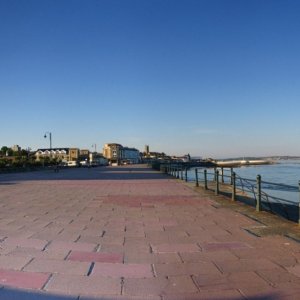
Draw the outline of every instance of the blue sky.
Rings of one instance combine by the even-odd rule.
[[[0,146],[18,144],[24,148],[30,147],[34,149],[49,146],[49,140],[43,137],[46,131],[52,132],[54,147],[75,147],[92,149],[94,143],[99,151],[106,142],[116,142],[143,150],[145,144],[150,144],[150,150],[180,155],[188,153],[205,157],[217,157],[279,155],[300,155],[300,136],[299,115],[300,101],[300,2],[288,0],[277,1],[263,0],[110,0],[104,1],[50,0],[0,0],[0,89],[1,121]]]

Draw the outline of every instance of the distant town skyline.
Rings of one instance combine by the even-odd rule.
[[[10,146],[17,144],[24,148],[49,148],[49,138],[44,138],[45,132],[52,132],[52,147],[75,147],[92,150],[95,144],[100,152],[104,144],[114,142],[143,151],[146,144],[150,146],[150,151],[164,152],[173,155],[185,155],[220,158],[244,156],[300,155],[300,128],[299,123],[300,97],[300,42],[299,38],[300,22],[300,2],[295,0],[256,0],[250,1],[228,0],[160,0],[140,1],[134,0],[42,1],[1,0],[0,5],[0,89],[1,119],[0,146]]]

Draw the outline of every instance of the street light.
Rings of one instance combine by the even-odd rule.
[[[50,151],[52,148],[52,133],[50,132],[46,132],[44,136],[44,138],[47,138],[47,133],[49,135],[50,145]]]
[[[94,147],[94,152],[97,152],[97,146],[98,145],[94,144],[91,146]]]

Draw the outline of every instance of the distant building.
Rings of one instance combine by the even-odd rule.
[[[135,148],[124,147],[120,144],[114,143],[106,143],[103,149],[103,156],[108,159],[109,163],[128,164],[135,164],[140,162],[140,151]]]
[[[92,166],[103,166],[108,165],[108,159],[107,159],[101,154],[99,153],[93,152],[89,154],[89,164]]]
[[[42,159],[47,158],[56,159],[62,161],[77,161],[79,158],[79,149],[77,148],[40,148],[42,149],[38,149],[35,153],[36,160],[38,161]]]
[[[123,146],[120,144],[114,143],[108,143],[104,145],[103,152],[103,156],[108,159],[109,162],[112,163],[120,163],[120,161],[122,157],[122,150]]]
[[[140,162],[140,154],[139,150],[135,149],[136,148],[123,147],[122,152],[122,154],[121,163],[136,164]]]
[[[19,145],[15,145],[11,147],[12,151],[16,152],[20,152],[21,151],[21,147]]]

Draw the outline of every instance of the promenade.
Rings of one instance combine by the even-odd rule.
[[[0,300],[14,299],[31,300],[86,300],[90,299],[117,300],[141,299],[154,300],[243,299],[300,299],[300,244],[283,236],[271,236],[259,237],[249,233],[248,229],[262,227],[262,224],[234,210],[218,205],[214,198],[200,189],[196,191],[184,183],[141,165],[135,166],[63,169],[58,174],[50,170],[37,172],[14,174],[0,174]]]

